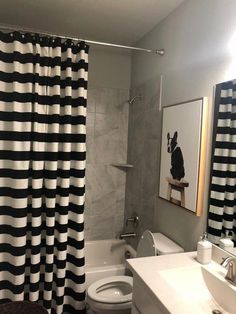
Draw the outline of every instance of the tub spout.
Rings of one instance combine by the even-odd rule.
[[[123,233],[125,234],[120,234],[120,237],[118,238],[122,239],[129,238],[133,238],[137,236],[137,234],[135,233]]]

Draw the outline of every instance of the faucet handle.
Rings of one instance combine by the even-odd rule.
[[[136,228],[137,227],[139,222],[139,218],[137,214],[135,214],[131,217],[128,217],[126,220],[126,226],[127,226],[129,222],[133,223],[134,227]]]
[[[226,259],[227,261],[227,257],[222,257],[222,261],[220,263],[221,266],[225,267],[227,263]]]
[[[230,256],[226,257],[223,257],[222,259],[222,263],[221,261],[220,265],[226,268],[230,262],[234,262],[234,258]]]

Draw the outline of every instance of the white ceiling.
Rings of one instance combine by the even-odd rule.
[[[184,0],[0,0],[0,24],[17,25],[27,28],[61,34],[101,41],[106,41],[119,44],[133,45],[155,26],[175,9]]]

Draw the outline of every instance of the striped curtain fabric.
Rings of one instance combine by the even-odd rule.
[[[215,101],[215,112],[213,146],[211,185],[209,206],[208,229],[209,238],[213,243],[218,244],[221,237],[223,237],[227,231],[232,234],[232,238],[235,242],[236,228],[236,80],[233,80],[217,85]]]
[[[83,43],[76,45],[71,41],[64,42],[59,38],[42,37],[16,32],[12,33],[0,33],[0,302],[27,300],[37,302],[45,307],[49,313],[85,313],[84,238],[84,217],[85,171],[85,136],[88,58],[88,46]]]

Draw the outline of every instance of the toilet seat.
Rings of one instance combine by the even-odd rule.
[[[145,230],[142,235],[139,241],[137,248],[137,257],[141,257],[156,256],[157,254],[157,250],[154,236],[152,232],[148,230]]]
[[[133,282],[133,278],[128,276],[114,276],[110,277],[107,277],[97,281],[90,285],[88,289],[88,297],[92,300],[100,303],[115,304],[119,304],[124,303],[131,302],[132,298]]]

